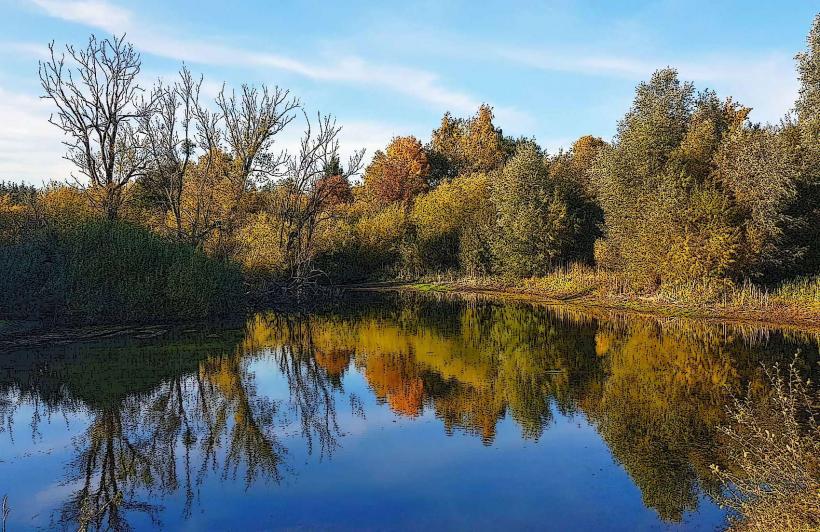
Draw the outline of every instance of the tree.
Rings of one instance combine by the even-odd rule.
[[[278,88],[242,86],[239,94],[224,87],[215,100],[217,111],[209,110],[200,100],[201,78],[195,79],[187,67],[183,67],[174,85],[157,84],[152,91],[152,107],[142,116],[141,127],[148,156],[148,169],[139,182],[169,220],[176,238],[201,248],[213,233],[218,231],[216,246],[222,254],[230,254],[235,246],[234,237],[248,213],[247,205],[243,205],[249,192],[257,186],[278,180],[286,161],[285,155],[273,151],[275,138],[294,118],[300,103],[285,90]]]
[[[798,75],[800,85],[798,98],[795,107],[799,122],[812,122],[815,136],[820,134],[820,14],[816,14],[807,39],[807,50],[796,55]],[[816,141],[820,142],[819,138],[815,137]]]
[[[742,130],[726,139],[715,157],[716,170],[715,180],[730,199],[739,219],[743,238],[737,273],[744,276],[759,277],[766,274],[775,275],[789,269],[800,257],[805,250],[784,245],[784,229],[795,221],[787,212],[797,196],[796,182],[798,177],[798,170],[782,132],[772,127],[750,127]]]
[[[212,123],[211,116],[200,104],[199,97],[202,78],[196,81],[188,68],[183,66],[179,74],[180,80],[167,87],[160,81],[153,89],[151,99],[155,106],[143,115],[140,127],[145,137],[149,166],[140,183],[159,206],[172,217],[175,234],[178,240],[200,244],[196,229],[192,232],[186,226],[182,209],[186,180],[190,172],[189,167],[198,144],[206,153],[214,148],[211,141],[215,140],[209,130]]]
[[[576,140],[573,144],[571,150],[571,158],[570,163],[575,174],[575,178],[585,194],[592,198],[590,178],[590,173],[594,163],[599,154],[608,144],[600,138],[589,135],[585,135]]]
[[[364,184],[369,196],[375,204],[382,207],[395,202],[401,202],[406,203],[411,199],[428,188],[427,178],[430,172],[430,165],[426,154],[420,141],[413,136],[395,137],[388,146],[385,152],[377,151],[372,161],[365,171]]]
[[[593,261],[594,242],[602,235],[600,227],[603,222],[603,213],[595,198],[589,177],[591,168],[598,154],[608,144],[592,137],[581,137],[570,152],[559,151],[556,155],[547,158],[547,166],[550,180],[559,188],[569,210],[574,213],[577,226],[572,244],[565,250],[568,259],[589,263]]]
[[[480,225],[486,213],[493,215],[492,221],[494,226],[494,212],[489,195],[489,180],[487,174],[473,174],[458,177],[444,182],[429,192],[416,198],[412,211],[412,220],[416,228],[416,236],[422,261],[427,268],[454,268],[460,266],[464,269],[479,270],[477,257],[469,259],[470,265],[465,264],[461,261],[469,254],[472,258],[472,249],[468,249],[473,242],[465,244],[465,238],[472,238],[476,227]],[[468,232],[471,236],[465,237]]]
[[[717,246],[702,244],[729,238],[723,231],[727,216],[714,217],[715,206],[728,204],[713,201],[712,192],[698,191],[711,177],[714,155],[728,133],[742,124],[748,110],[728,101],[723,105],[712,92],[706,91],[696,98],[692,83],[681,83],[674,69],[663,69],[654,73],[649,82],[638,85],[632,106],[618,126],[618,133],[611,147],[602,146],[591,170],[592,186],[604,212],[604,239],[596,244],[595,258],[599,264],[622,272],[636,288],[650,288],[671,277],[678,280],[685,275],[668,275],[667,264],[683,262],[669,257],[697,257],[708,264],[721,263],[720,267],[694,266],[687,271],[718,271],[725,273],[732,258],[704,256],[704,249],[722,253]],[[679,216],[683,209],[695,218],[715,221],[691,224]],[[670,245],[691,246],[697,241],[698,251],[670,250]],[[717,233],[723,236],[709,236],[716,223]],[[706,209],[696,214],[689,207]],[[710,232],[692,236],[693,230]]]
[[[242,202],[253,187],[294,178],[291,174],[294,157],[284,152],[275,152],[273,148],[277,135],[296,118],[295,110],[302,108],[299,100],[290,96],[290,92],[277,86],[271,87],[263,85],[259,88],[243,84],[239,93],[232,90],[229,94],[224,86],[215,101],[220,114],[219,119],[224,128],[210,133],[216,140],[216,146],[222,149],[222,139],[224,139],[224,148],[230,156],[231,164],[226,176],[230,188],[224,217],[220,222],[220,232],[229,242],[223,253],[230,254],[230,240],[241,224],[246,213]],[[310,167],[311,177],[315,177],[313,164],[318,164],[316,160],[304,162]],[[321,151],[323,146],[315,146],[314,150]]]
[[[117,219],[125,188],[134,178],[144,175],[146,167],[146,155],[138,128],[138,122],[152,106],[141,104],[142,90],[137,81],[141,66],[140,56],[122,36],[100,41],[91,36],[86,47],[82,50],[69,45],[65,47],[71,64],[66,65],[66,54],[56,55],[53,41],[49,46],[50,59],[39,62],[39,75],[45,98],[52,100],[58,111],[49,120],[63,132],[68,151],[66,156],[89,181],[92,200],[109,219]]]
[[[800,175],[797,185],[797,198],[794,203],[794,208],[789,213],[796,221],[787,232],[787,240],[804,247],[806,251],[795,272],[805,274],[810,274],[820,270],[820,14],[817,14],[807,38],[807,49],[796,56],[798,74],[800,85],[798,99],[795,106],[797,117],[797,123],[785,123],[784,133],[792,138],[788,142],[794,149],[800,171]]]
[[[305,114],[306,129],[301,141],[298,153],[287,157],[283,179],[277,183],[272,212],[280,220],[279,246],[284,252],[287,270],[292,284],[298,291],[307,283],[315,281],[316,276],[322,273],[315,270],[314,263],[317,256],[317,232],[321,224],[329,219],[338,196],[338,187],[328,186],[328,179],[335,177],[337,181],[345,182],[360,171],[364,150],[356,152],[348,160],[347,171],[343,171],[339,162],[339,145],[338,136],[341,130],[332,117],[318,115],[315,130]],[[334,175],[328,177],[328,173],[341,172]]]
[[[464,174],[488,172],[499,168],[505,159],[504,138],[501,130],[494,126],[492,108],[486,104],[482,104],[475,115],[469,119],[453,118],[449,113],[445,114],[438,129],[433,131],[430,145],[428,149],[433,166],[432,174],[434,182]]]
[[[570,211],[564,191],[550,176],[543,156],[534,146],[524,145],[496,177],[491,189],[492,199],[498,213],[498,236],[495,246],[495,254],[504,273],[522,276],[545,274],[562,260],[570,258],[566,253],[578,228],[576,213]]]
[[[465,170],[471,173],[489,172],[499,167],[504,159],[502,148],[502,132],[492,124],[494,116],[491,107],[486,104],[482,104],[476,114],[466,122],[466,133],[462,138],[462,147],[467,163]]]
[[[327,198],[328,205],[334,206],[353,202],[354,198],[351,185],[349,179],[350,174],[345,172],[341,164],[338,155],[327,164],[323,171],[323,176],[316,183],[317,193]]]
[[[619,168],[618,178],[628,184],[633,183],[638,186],[651,185],[649,181],[660,175],[672,153],[679,146],[687,131],[694,104],[694,88],[691,82],[680,83],[676,70],[669,68],[656,71],[648,82],[643,82],[638,85],[632,106],[618,126],[616,143],[623,168]]]
[[[698,94],[686,133],[677,148],[671,153],[668,174],[680,174],[683,185],[703,184],[707,180],[714,169],[713,159],[722,141],[730,134],[738,132],[745,125],[750,109],[735,102],[730,98],[721,103],[714,91],[706,90]]]

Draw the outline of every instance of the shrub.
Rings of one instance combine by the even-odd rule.
[[[724,503],[737,512],[732,528],[736,530],[817,530],[820,526],[820,408],[820,390],[813,388],[814,384],[801,379],[794,360],[784,378],[777,366],[767,373],[771,384],[769,389],[758,391],[750,389],[747,397],[735,400],[730,410],[734,425],[721,430],[728,438],[734,468],[729,470],[711,466],[727,488]]]
[[[431,269],[454,268],[459,266],[460,250],[463,235],[469,234],[468,239],[472,239],[475,228],[484,211],[493,209],[489,199],[489,180],[486,174],[472,174],[444,182],[427,194],[418,197],[413,205],[412,220],[416,228],[422,264]]]

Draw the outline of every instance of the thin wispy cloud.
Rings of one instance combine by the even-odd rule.
[[[32,2],[50,16],[100,29],[113,34],[127,33],[128,39],[144,52],[165,58],[194,63],[218,66],[273,68],[293,73],[315,81],[349,83],[380,87],[423,102],[438,109],[462,113],[473,113],[481,103],[480,99],[464,92],[446,87],[438,75],[428,71],[406,67],[377,64],[355,56],[334,58],[324,63],[308,62],[277,53],[252,51],[241,48],[211,43],[196,39],[185,39],[145,30],[146,24],[137,24],[134,15],[124,8],[106,2],[94,0],[32,0]],[[504,109],[510,115],[520,121],[524,113],[513,109]]]
[[[70,1],[48,0],[31,0],[50,15],[72,22],[75,22],[99,28],[111,32],[117,32],[122,28],[130,25],[132,12],[104,1],[94,0],[74,0]]]
[[[587,54],[562,50],[541,50],[528,48],[496,47],[493,52],[506,61],[528,67],[546,71],[574,73],[592,76],[619,77],[637,82],[648,79],[655,70],[669,66],[677,69],[682,79],[696,82],[699,89],[708,88],[719,89],[723,96],[731,95],[743,104],[753,107],[753,118],[765,122],[775,122],[791,109],[798,93],[798,85],[792,56],[785,53],[770,52],[754,55],[725,54],[701,57],[696,60],[671,57],[645,58]]]

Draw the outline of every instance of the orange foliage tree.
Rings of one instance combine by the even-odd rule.
[[[407,202],[414,197],[428,188],[427,178],[430,172],[430,165],[424,149],[420,141],[411,135],[404,137],[395,137],[387,147],[385,152],[377,151],[371,163],[365,171],[364,180],[366,190],[370,199],[379,206],[385,206],[395,202]]]

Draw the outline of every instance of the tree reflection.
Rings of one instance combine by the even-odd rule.
[[[138,435],[129,436],[132,427],[125,427],[122,412],[117,410],[109,410],[96,415],[81,442],[78,442],[77,456],[69,466],[69,482],[79,482],[81,486],[64,504],[60,512],[60,524],[65,529],[70,524],[77,524],[80,530],[97,529],[130,530],[127,516],[129,512],[143,512],[155,520],[159,507],[150,503],[137,501],[133,493],[138,484],[147,487],[153,487],[157,481],[162,482],[163,456],[152,454]]]
[[[597,428],[615,457],[642,492],[645,505],[656,510],[663,521],[678,522],[688,510],[696,510],[700,493],[713,493],[719,487],[709,468],[710,463],[720,463],[725,450],[717,437],[716,427],[725,421],[725,409],[730,393],[746,385],[761,386],[761,363],[787,356],[794,345],[783,334],[681,321],[666,323],[648,319],[592,319],[587,315],[522,304],[498,304],[493,302],[411,299],[397,307],[311,317],[300,321],[300,336],[308,339],[317,361],[328,363],[321,353],[354,353],[354,363],[377,398],[398,415],[414,418],[431,408],[448,433],[457,430],[480,437],[486,445],[494,443],[498,422],[508,415],[518,424],[523,438],[538,439],[552,423],[555,409],[566,415],[583,415]],[[269,344],[283,345],[293,341],[292,333],[281,334],[272,329],[266,337]],[[816,339],[811,338],[805,364],[809,369],[817,358]]]
[[[246,345],[228,349],[226,354],[210,349],[197,356],[193,371],[174,374],[152,385],[148,393],[139,389],[116,396],[106,395],[105,400],[89,401],[86,408],[90,421],[82,435],[74,439],[75,457],[67,466],[66,484],[77,488],[62,505],[52,526],[56,528],[88,530],[129,530],[139,514],[158,525],[162,506],[150,502],[180,491],[185,493],[184,518],[190,515],[197,488],[213,473],[223,480],[243,479],[246,488],[261,480],[279,482],[287,471],[287,449],[280,439],[280,430],[292,424],[298,424],[309,451],[317,441],[322,455],[330,455],[336,447],[338,429],[331,380],[311,356],[310,348],[295,341],[275,351],[250,348]],[[270,360],[285,378],[291,394],[288,401],[274,401],[257,393],[251,364],[260,360]],[[29,367],[16,374],[27,378],[4,383],[4,413],[25,402],[37,405],[39,385],[49,389],[50,379],[38,381],[27,377],[45,372]],[[138,369],[130,366],[139,359],[115,350],[106,354],[120,362],[116,373],[134,376]],[[71,367],[60,374],[70,384]],[[74,393],[63,387],[63,400]],[[60,399],[54,396],[52,404],[59,405]],[[35,417],[39,417],[40,408],[34,408]]]
[[[697,509],[700,494],[719,489],[708,465],[721,462],[725,450],[714,429],[724,421],[728,393],[747,385],[764,386],[760,363],[768,358],[790,358],[796,345],[803,344],[805,369],[817,366],[817,338],[790,340],[786,335],[682,321],[670,323],[646,319],[599,316],[525,304],[501,304],[481,300],[410,298],[308,315],[260,314],[249,320],[240,339],[168,348],[99,349],[84,357],[23,356],[12,360],[12,371],[0,379],[0,414],[6,432],[20,403],[32,406],[32,434],[36,437],[39,420],[57,410],[86,412],[91,422],[78,439],[65,482],[75,490],[58,513],[54,527],[125,530],[141,519],[158,523],[163,496],[184,492],[183,516],[190,516],[203,482],[241,480],[247,489],[258,482],[279,482],[290,473],[288,447],[294,431],[310,453],[329,458],[341,443],[335,402],[344,396],[355,416],[365,417],[362,399],[345,391],[346,374],[354,370],[364,378],[376,399],[401,417],[416,418],[428,412],[438,418],[447,434],[459,431],[493,445],[501,419],[511,418],[525,439],[539,439],[553,423],[556,413],[588,419],[643,495],[643,502],[667,522],[681,521],[686,511]],[[262,366],[282,380],[288,392],[276,400],[259,391],[256,370]]]

